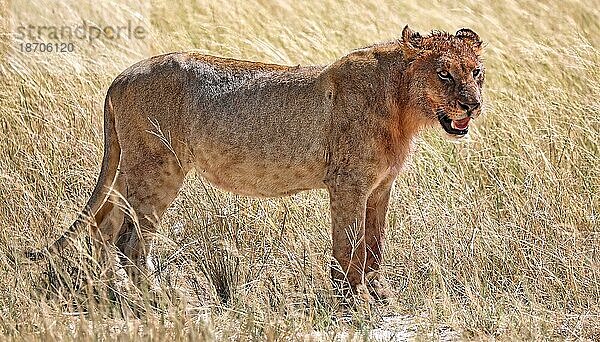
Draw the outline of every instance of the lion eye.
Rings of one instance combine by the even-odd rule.
[[[452,79],[452,77],[448,71],[442,70],[443,71],[438,71],[438,76],[443,80],[447,81],[451,81]]]
[[[476,78],[480,75],[481,71],[481,69],[477,68],[473,70],[473,77]]]

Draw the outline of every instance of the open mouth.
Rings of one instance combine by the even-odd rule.
[[[440,123],[443,128],[448,134],[460,136],[466,135],[468,133],[468,129],[470,118],[468,117],[458,120],[453,120],[448,117],[445,113],[438,113],[438,119]]]

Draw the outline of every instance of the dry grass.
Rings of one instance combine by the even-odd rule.
[[[6,339],[187,339],[300,339],[317,330],[330,340],[340,331],[355,330],[357,339],[365,338],[381,314],[399,313],[420,316],[419,334],[437,333],[440,325],[450,326],[466,338],[531,339],[554,338],[600,338],[600,16],[596,0],[569,0],[547,4],[536,1],[456,1],[427,3],[415,1],[341,2],[326,0],[310,4],[286,0],[212,1],[155,0],[151,2],[104,0],[93,6],[74,1],[0,0],[0,172],[0,331]],[[351,328],[337,321],[328,275],[330,241],[326,193],[317,191],[275,200],[254,200],[219,192],[192,175],[175,203],[164,218],[153,253],[161,288],[154,293],[116,292],[106,283],[83,244],[69,256],[52,259],[53,266],[26,263],[21,252],[31,247],[45,245],[68,226],[87,199],[95,181],[102,153],[101,103],[109,83],[122,69],[145,57],[168,51],[195,48],[217,55],[288,64],[328,63],[354,48],[397,37],[406,22],[420,30],[472,27],[487,43],[486,112],[476,124],[470,143],[450,144],[437,132],[424,133],[410,167],[396,181],[389,218],[390,224],[386,271],[398,299],[396,304],[378,309],[372,317],[358,316]],[[23,53],[16,33],[18,25],[73,25],[83,20],[100,25],[141,24],[149,33],[145,39],[77,41],[75,53]],[[122,319],[121,312],[128,307],[143,313],[140,319]]]

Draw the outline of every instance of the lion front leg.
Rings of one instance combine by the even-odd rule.
[[[385,231],[387,227],[386,215],[387,213],[391,190],[394,178],[390,176],[390,179],[385,180],[375,188],[368,198],[366,208],[365,238],[367,252],[365,269],[366,275],[366,281],[369,292],[374,299],[384,301],[391,297],[392,294],[380,270],[383,259],[383,253],[385,238]]]
[[[355,186],[334,185],[329,187],[333,245],[333,256],[338,263],[331,266],[331,274],[335,290],[341,296],[343,300],[352,302],[356,299],[368,302],[372,301],[365,286],[365,274],[366,254],[365,231],[366,202],[367,196],[364,190]]]

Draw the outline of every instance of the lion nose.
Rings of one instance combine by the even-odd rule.
[[[478,108],[480,106],[480,102],[473,102],[467,103],[459,101],[458,102],[459,106],[464,110],[468,112],[471,112]]]

